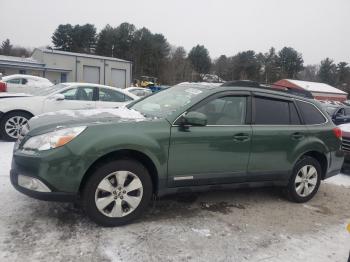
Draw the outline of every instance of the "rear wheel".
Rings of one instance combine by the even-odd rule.
[[[293,174],[287,187],[285,190],[286,195],[288,199],[294,202],[301,203],[306,202],[313,198],[313,197],[317,192],[319,188],[320,184],[322,171],[321,167],[319,163],[316,159],[307,156],[298,161],[293,170]]]
[[[23,125],[27,124],[28,120],[33,116],[29,114],[29,113],[17,111],[13,111],[15,112],[11,112],[4,115],[0,122],[0,132],[3,138],[8,141],[16,141],[20,133],[20,131]]]
[[[152,184],[150,176],[146,168],[137,161],[125,159],[109,162],[99,167],[90,177],[85,186],[83,193],[83,206],[88,216],[96,223],[105,226],[117,226],[129,223],[140,216],[147,207],[151,198],[152,192]]]

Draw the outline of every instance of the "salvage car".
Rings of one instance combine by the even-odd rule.
[[[7,87],[6,92],[15,93],[21,93],[32,94],[36,92],[41,88],[45,88],[54,85],[51,81],[45,78],[36,76],[19,74],[13,74],[15,75],[6,76],[2,78],[2,81],[5,82]]]
[[[150,202],[152,195],[161,196],[174,193],[224,189],[241,187],[274,186],[282,187],[285,195],[289,200],[300,203],[311,200],[319,189],[321,181],[339,173],[343,162],[343,153],[341,149],[341,133],[317,101],[262,87],[258,84],[246,84],[239,82],[229,82],[220,86],[189,83],[173,87],[130,104],[124,108],[88,111],[84,110],[58,112],[33,118],[24,127],[14,149],[11,173],[11,183],[19,191],[36,199],[58,201],[80,201],[90,219],[103,226],[116,226],[125,224],[141,216]]]
[[[43,113],[52,112],[65,109],[84,109],[116,107],[123,106],[140,97],[127,93],[122,89],[113,87],[86,83],[63,83],[51,87],[43,88],[35,92],[36,96],[31,96],[24,94],[0,95],[0,136],[7,141],[13,141],[18,138],[21,127],[26,124],[28,120],[32,117]]]
[[[343,124],[350,123],[350,108],[349,106],[341,105],[343,106],[329,105],[323,105],[328,114],[330,115],[333,122],[337,125]]]

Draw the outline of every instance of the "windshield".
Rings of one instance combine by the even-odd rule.
[[[39,88],[33,91],[32,94],[38,96],[45,96],[57,91],[68,86],[69,85],[65,84],[61,83],[61,84],[54,85],[52,86]]]
[[[194,87],[186,86],[174,86],[170,88],[163,91],[161,91],[138,102],[132,105],[131,108],[138,111],[146,116],[165,117],[169,115],[175,111],[191,103],[196,100],[203,95],[203,93],[209,90]]]

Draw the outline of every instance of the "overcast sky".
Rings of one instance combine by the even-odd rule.
[[[57,26],[66,23],[77,24],[92,23],[97,27],[98,31],[108,23],[112,26],[116,26],[123,22],[133,23],[138,28],[144,26],[157,33],[162,33],[172,45],[185,47],[187,51],[197,44],[202,44],[207,47],[213,59],[222,54],[233,55],[240,51],[251,49],[260,52],[265,52],[273,45],[277,50],[285,46],[290,46],[302,53],[306,64],[319,63],[322,58],[329,57],[337,62],[342,61],[350,62],[350,0],[211,0],[122,0],[61,0],[57,1],[47,0],[0,0],[1,11],[0,20],[0,42],[9,37],[13,44],[29,47],[36,47],[51,44],[51,36]]]

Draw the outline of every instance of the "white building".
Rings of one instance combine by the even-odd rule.
[[[85,82],[109,85],[124,88],[130,86],[132,78],[132,62],[116,58],[106,57],[87,54],[69,52],[46,49],[35,49],[31,58],[25,58],[6,56],[0,56],[0,71],[4,75],[19,74],[28,74],[45,77],[52,81],[53,83],[70,82]]]

